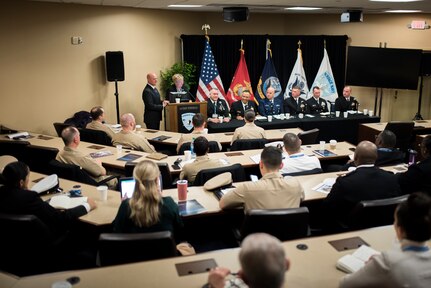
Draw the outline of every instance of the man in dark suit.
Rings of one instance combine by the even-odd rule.
[[[241,101],[237,101],[233,103],[232,104],[230,112],[231,116],[232,119],[243,120],[244,120],[244,115],[246,110],[253,110],[256,114],[257,112],[256,104],[252,101],[250,101],[250,99],[251,95],[249,90],[244,90],[241,95]]]
[[[284,108],[285,112],[290,112],[291,115],[297,115],[301,113],[308,113],[308,107],[307,103],[304,99],[300,97],[301,92],[301,88],[297,86],[294,86],[291,91],[291,97],[286,98],[284,101]]]
[[[399,164],[404,163],[405,155],[403,152],[395,148],[396,142],[396,135],[392,131],[388,130],[384,130],[380,132],[376,138],[375,144],[377,145],[378,149],[377,151],[378,155],[375,165],[378,166],[386,166],[395,165]]]
[[[160,130],[160,122],[162,119],[162,114],[163,108],[170,102],[166,100],[162,101],[159,93],[156,87],[157,81],[157,77],[155,73],[149,73],[147,76],[147,84],[142,93],[142,97],[144,104],[144,122],[148,129]]]
[[[427,135],[423,140],[421,144],[421,152],[423,156],[424,160],[423,160],[416,164],[411,165],[405,173],[401,173],[397,175],[400,186],[403,194],[409,194],[414,192],[421,191],[426,193],[431,196],[431,135]]]
[[[223,122],[229,122],[230,120],[229,108],[225,100],[219,98],[219,90],[216,88],[212,88],[209,93],[210,93],[209,98],[207,104],[207,113],[208,121],[211,122],[219,123],[221,121],[217,118],[219,117],[223,117]]]
[[[272,87],[268,87],[266,91],[266,98],[264,99],[259,100],[259,105],[258,112],[261,116],[276,115],[283,114],[289,111],[284,111],[283,104],[282,96],[275,97],[275,89]]]
[[[359,104],[356,99],[352,96],[351,97],[351,92],[352,90],[350,86],[346,86],[343,90],[343,97],[338,97],[335,101],[334,110],[336,111],[345,112],[349,110],[357,110]]]
[[[328,112],[328,104],[325,100],[320,97],[321,92],[319,87],[315,86],[312,91],[313,92],[313,96],[309,99],[307,101],[306,100],[309,111],[309,113],[314,114],[318,114],[324,112]]]
[[[349,173],[344,176],[338,177],[330,192],[327,197],[323,202],[323,214],[327,217],[325,225],[330,229],[338,228],[338,223],[347,221],[350,214],[355,207],[360,201],[369,200],[383,199],[395,197],[401,194],[400,188],[398,184],[397,177],[393,174],[375,167],[374,164],[377,158],[377,149],[376,145],[368,141],[361,141],[356,148],[354,156],[354,161],[357,167],[356,170]]]

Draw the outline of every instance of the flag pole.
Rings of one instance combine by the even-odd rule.
[[[326,39],[324,39],[324,49],[326,49]]]
[[[241,46],[240,51],[244,53],[243,44],[243,39],[241,39]]]

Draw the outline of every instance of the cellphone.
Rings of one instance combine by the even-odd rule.
[[[178,166],[180,165],[174,164],[170,166],[175,170],[179,170],[182,169]]]

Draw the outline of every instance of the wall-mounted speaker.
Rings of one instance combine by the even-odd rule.
[[[248,7],[225,7],[227,8],[223,8],[223,18],[225,22],[236,22],[247,21],[249,16],[249,11]]]
[[[106,65],[106,67],[107,81],[112,82],[116,81],[114,80],[121,81],[125,81],[124,64],[123,52],[121,51],[107,51],[105,55]]]

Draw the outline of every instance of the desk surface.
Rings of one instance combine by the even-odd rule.
[[[388,122],[382,122],[378,123],[374,123],[360,124],[366,127],[368,127],[377,131],[380,132],[384,130]],[[431,128],[431,120],[418,120],[416,121],[412,121],[416,124],[414,124],[415,129],[419,129],[422,128],[426,129],[427,128]]]
[[[206,253],[185,257],[179,257],[160,260],[93,269],[61,272],[20,278],[13,287],[17,288],[24,287],[41,288],[50,287],[55,281],[61,281],[76,275],[80,278],[79,287],[99,287],[104,283],[109,283],[109,287],[193,287],[200,288],[207,280],[207,273],[203,273],[179,277],[174,264],[213,258],[219,266],[227,267],[235,273],[240,268],[238,258],[239,248],[234,248]],[[353,250],[338,252],[327,241],[359,236],[373,248],[379,251],[392,249],[395,233],[392,226],[381,227],[352,232],[312,238],[308,238],[284,242],[283,245],[287,255],[291,262],[291,268],[287,273],[284,287],[337,287],[339,281],[345,274],[335,268],[336,262],[340,257],[353,252]],[[300,250],[295,247],[299,244],[307,244],[308,250]]]

